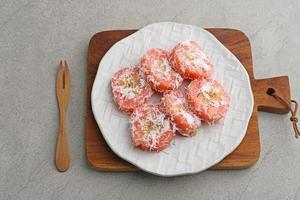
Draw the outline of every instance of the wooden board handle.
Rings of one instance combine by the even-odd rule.
[[[251,83],[256,105],[258,111],[262,111],[281,114],[284,114],[289,112],[289,110],[283,105],[280,102],[276,101],[274,97],[268,95],[266,92],[269,88],[273,88],[276,92],[277,94],[283,98],[288,102],[290,102],[291,98],[290,93],[290,89],[288,76],[279,76],[281,77],[276,77],[264,79],[254,80]]]

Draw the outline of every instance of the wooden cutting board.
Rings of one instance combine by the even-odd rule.
[[[230,29],[214,28],[212,29],[206,29],[212,34],[239,59],[247,71],[249,75],[254,96],[255,102],[252,115],[248,127],[247,132],[242,142],[233,152],[212,168],[215,169],[238,169],[247,168],[255,164],[259,158],[260,152],[260,144],[259,131],[257,117],[257,111],[263,111],[283,114],[289,111],[272,97],[266,94],[267,88],[274,88],[276,92],[290,102],[290,90],[288,77],[286,76],[255,80],[253,72],[251,48],[249,40],[245,34],[238,30]],[[138,168],[116,156],[108,146],[103,137],[93,116],[91,105],[91,91],[98,67],[99,62],[112,45],[123,38],[128,36],[137,30],[115,30],[96,33],[91,39],[89,44],[88,53],[87,84],[87,104],[86,127],[86,151],[87,159],[91,167],[98,170],[107,171],[129,171],[138,170]],[[263,133],[267,135],[272,133]]]

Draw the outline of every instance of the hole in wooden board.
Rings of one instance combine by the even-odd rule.
[[[275,93],[275,89],[273,88],[268,88],[266,92],[267,94],[271,96]]]

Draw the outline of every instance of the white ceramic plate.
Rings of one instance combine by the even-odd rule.
[[[245,135],[248,123],[252,112],[253,104],[253,97],[251,89],[250,82],[247,72],[237,58],[216,39],[212,34],[201,28],[194,26],[168,22],[150,24],[113,45],[101,60],[92,91],[92,107],[95,118],[106,141],[110,147],[117,155],[143,170],[157,175],[166,176],[172,176],[188,174],[200,172],[216,164],[233,151],[240,143]],[[210,126],[203,123],[203,125],[195,137],[189,138],[177,136],[172,144],[165,150],[159,153],[145,152],[133,147],[131,139],[128,120],[129,116],[117,109],[113,101],[112,96],[110,82],[112,76],[116,71],[125,66],[133,66],[139,63],[141,56],[150,48],[160,48],[171,50],[177,43],[188,39],[198,41],[208,55],[216,66],[216,70],[213,78],[221,83],[230,94],[232,98],[231,105],[223,121]]]

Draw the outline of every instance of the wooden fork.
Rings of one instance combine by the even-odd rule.
[[[67,62],[65,60],[64,63],[64,67],[62,62],[61,60],[58,69],[56,83],[56,91],[59,108],[60,114],[60,125],[59,130],[56,147],[56,154],[55,158],[56,166],[57,170],[61,172],[68,170],[70,163],[70,156],[66,127],[66,119],[68,103],[68,99],[70,94],[71,81],[70,83],[70,74]]]

